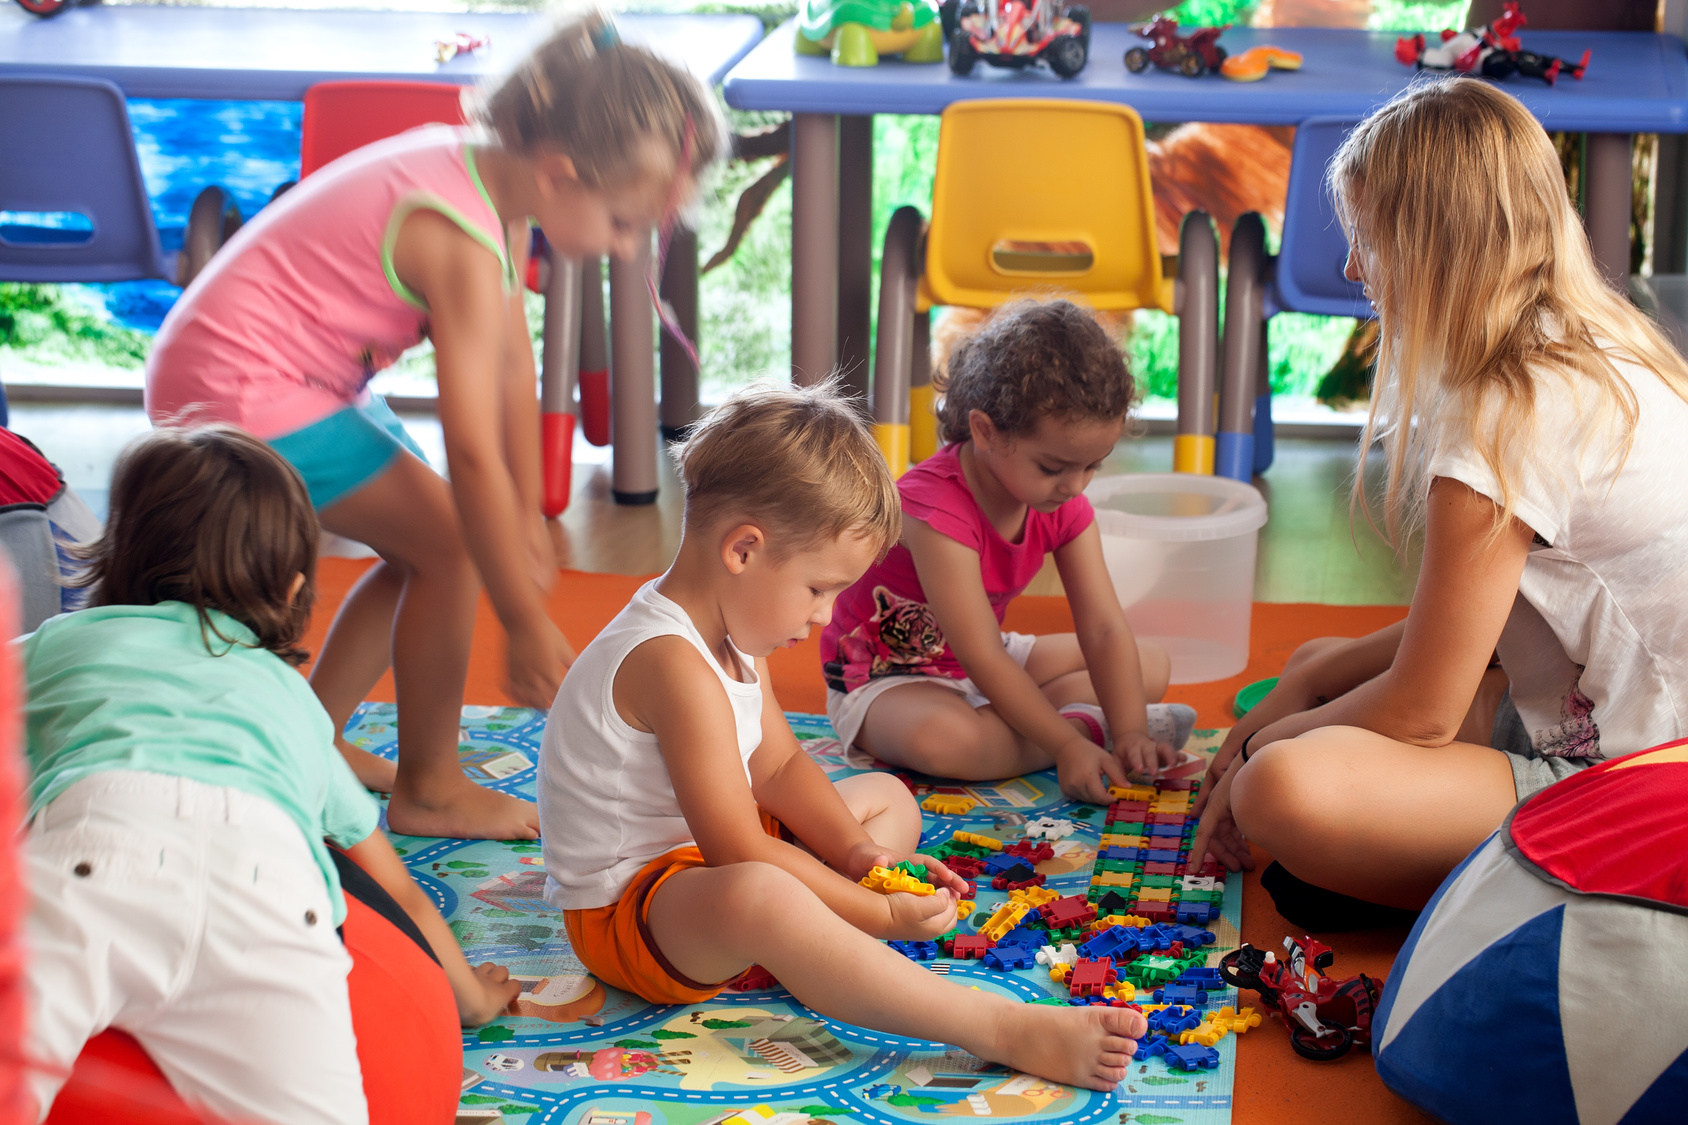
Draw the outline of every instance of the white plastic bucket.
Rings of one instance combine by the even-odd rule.
[[[1247,667],[1258,530],[1267,521],[1267,503],[1253,486],[1224,478],[1180,473],[1107,476],[1094,479],[1085,493],[1095,508],[1106,564],[1135,636],[1161,643],[1171,655],[1171,683],[1207,682],[1236,675]]]

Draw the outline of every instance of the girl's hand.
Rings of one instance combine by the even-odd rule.
[[[1124,770],[1115,756],[1075,732],[1075,737],[1060,748],[1055,755],[1058,780],[1062,792],[1071,799],[1104,806],[1112,801],[1108,790],[1110,785],[1124,786],[1127,782]]]
[[[866,840],[852,848],[847,857],[842,873],[852,880],[859,881],[875,867],[893,868],[899,863],[905,862],[926,868],[924,880],[938,890],[948,889],[958,900],[969,887],[968,882],[962,879],[936,858],[917,853],[902,853],[885,848],[870,840]]]
[[[1151,780],[1157,777],[1163,769],[1177,759],[1177,752],[1170,743],[1158,743],[1144,731],[1126,731],[1114,733],[1114,753],[1129,776]]]
[[[1205,854],[1210,854],[1231,871],[1252,870],[1254,865],[1245,840],[1231,815],[1229,795],[1235,777],[1245,763],[1240,757],[1235,757],[1210,791],[1203,791],[1209,798],[1189,853],[1192,864],[1199,866]]]
[[[889,915],[889,923],[885,931],[877,936],[887,940],[933,940],[957,926],[957,898],[946,890],[939,890],[932,895],[917,895],[906,893],[896,893],[885,897]]]
[[[510,632],[508,638],[506,691],[519,705],[544,710],[552,706],[566,669],[575,660],[575,653],[557,626],[548,618],[541,617],[522,628]]]
[[[474,968],[467,988],[459,990],[457,998],[461,1025],[466,1028],[478,1027],[492,1020],[505,1011],[521,992],[520,983],[511,979],[505,967],[488,962]]]

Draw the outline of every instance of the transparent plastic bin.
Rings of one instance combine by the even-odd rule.
[[[1209,682],[1235,675],[1247,667],[1258,530],[1267,520],[1267,503],[1253,486],[1223,478],[1182,473],[1099,476],[1085,491],[1094,506],[1105,559],[1113,584],[1135,635],[1163,644],[1171,658],[1171,683]]]

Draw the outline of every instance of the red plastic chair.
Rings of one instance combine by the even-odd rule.
[[[348,81],[316,84],[305,92],[301,146],[301,179],[343,155],[374,142],[425,124],[465,124],[466,120],[461,103],[463,87],[453,84],[407,81]]]

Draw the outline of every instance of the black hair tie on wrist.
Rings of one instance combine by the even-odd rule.
[[[1245,764],[1248,760],[1250,742],[1255,735],[1260,732],[1257,730],[1246,737],[1240,748],[1239,754]]]

